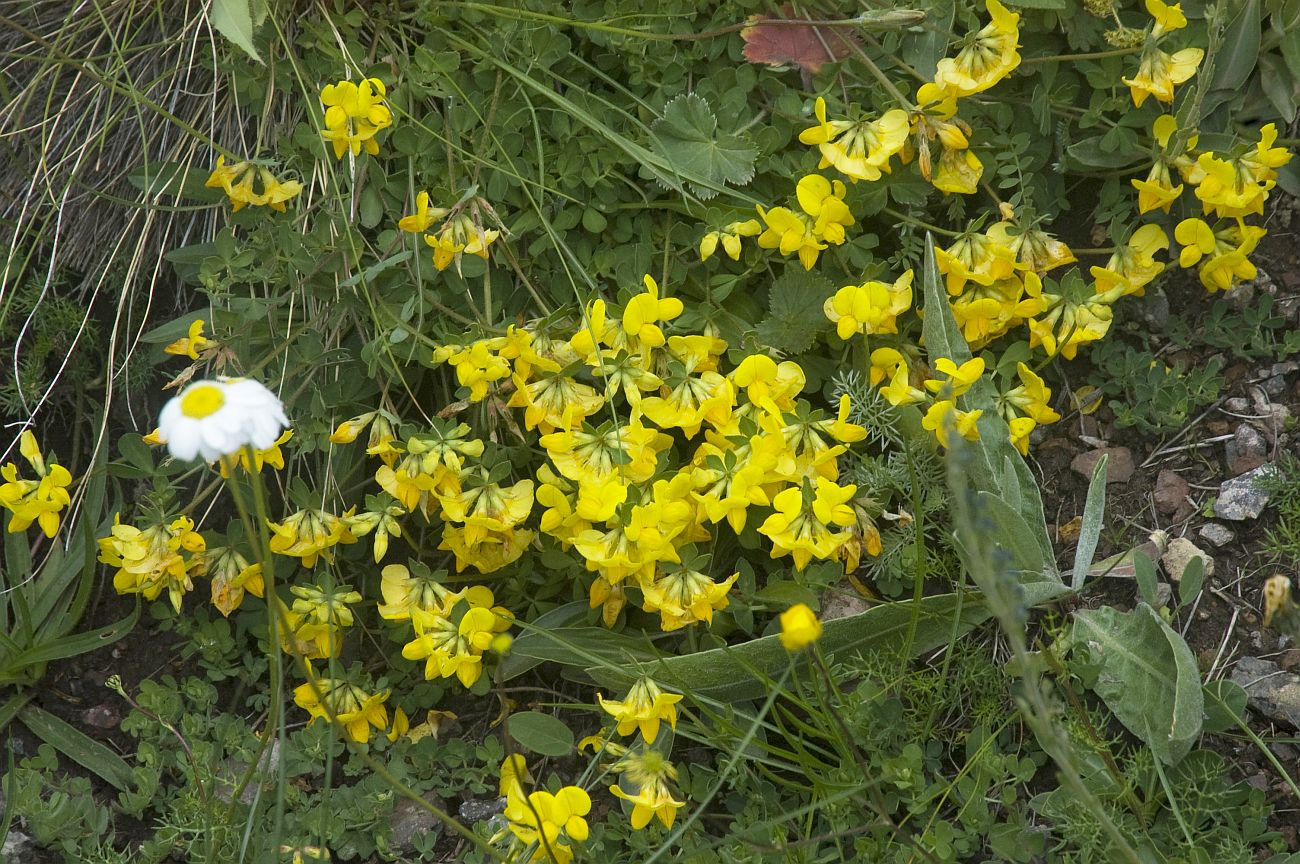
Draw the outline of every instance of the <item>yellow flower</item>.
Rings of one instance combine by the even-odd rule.
[[[936,395],[942,392],[947,399],[953,399],[966,393],[978,380],[985,370],[985,361],[978,357],[965,362],[959,367],[950,358],[939,358],[935,364],[936,371],[946,376],[948,380],[925,380],[925,388]]]
[[[455,369],[458,381],[462,387],[468,388],[470,402],[481,402],[487,395],[489,384],[510,375],[510,363],[493,352],[491,340],[477,340],[466,348],[461,348],[444,359]],[[436,353],[435,361],[439,360]]]
[[[1101,339],[1107,334],[1113,319],[1112,309],[1109,305],[1094,300],[1082,303],[1073,302],[1061,296],[1043,293],[1042,298],[1046,302],[1045,313],[1040,317],[1030,318],[1029,323],[1031,348],[1041,345],[1049,356],[1059,355],[1072,360],[1076,355],[1078,346]]]
[[[922,421],[923,428],[933,432],[941,446],[948,448],[950,444],[950,425],[964,438],[969,441],[979,440],[978,419],[982,414],[982,410],[958,411],[953,400],[940,400],[931,405]]]
[[[1141,57],[1138,72],[1133,78],[1122,78],[1123,83],[1129,86],[1134,105],[1140,107],[1149,95],[1161,102],[1169,103],[1173,101],[1175,86],[1187,81],[1195,74],[1205,52],[1199,48],[1187,48],[1170,55],[1149,43]]]
[[[371,736],[371,727],[382,731],[388,727],[388,715],[384,704],[391,692],[386,690],[372,694],[344,680],[335,678],[317,678],[299,686],[294,689],[294,702],[310,714],[309,726],[318,719],[332,719],[343,725],[348,736],[360,745],[368,743]]]
[[[1002,394],[999,400],[999,407],[1009,423],[1013,422],[1017,413],[1032,419],[1037,424],[1050,424],[1060,420],[1060,415],[1049,406],[1051,391],[1040,377],[1023,362],[1017,364],[1017,374],[1022,384]]]
[[[1015,259],[1020,265],[1041,275],[1051,270],[1077,260],[1066,244],[1036,227],[1015,229],[1012,223],[1003,221],[990,226],[986,233],[990,240],[1011,250]]]
[[[304,567],[313,568],[318,558],[323,557],[328,562],[332,562],[332,546],[353,543],[357,541],[342,518],[321,510],[311,509],[296,512],[288,517],[281,523],[267,522],[273,534],[270,541],[270,550],[276,554],[300,558]]]
[[[1028,455],[1029,439],[1030,434],[1037,424],[1031,417],[1015,417],[1008,421],[1009,439],[1023,457]]]
[[[367,506],[374,506],[378,509],[363,512],[347,518],[348,527],[354,537],[359,539],[373,533],[373,556],[376,564],[380,563],[386,554],[390,537],[402,537],[402,528],[398,518],[406,512],[399,506],[391,505],[385,506],[385,502],[393,499],[385,497],[373,503],[369,495]]]
[[[727,256],[734,260],[739,260],[742,248],[741,238],[757,236],[764,229],[757,219],[732,222],[720,230],[707,232],[700,241],[699,252],[702,261],[706,261],[714,254],[720,242]]]
[[[192,360],[198,360],[200,352],[218,344],[203,337],[205,323],[203,319],[195,319],[188,328],[187,336],[171,343],[164,348],[164,352],[172,355],[187,356]]]
[[[472,687],[483,674],[482,656],[491,646],[495,637],[509,629],[513,616],[506,608],[492,605],[495,601],[492,591],[484,586],[474,586],[465,590],[463,598],[458,598],[445,615],[412,605],[408,610],[417,637],[403,646],[402,656],[409,660],[426,659],[425,676],[429,681],[439,677],[455,677],[467,688]]]
[[[611,794],[632,804],[630,823],[633,830],[643,830],[653,818],[657,818],[665,828],[672,828],[677,810],[685,806],[685,802],[675,799],[668,786],[668,781],[677,779],[677,771],[658,750],[647,748],[639,753],[626,753],[614,766],[614,770],[621,773],[624,783],[609,786]],[[636,791],[631,794],[623,788],[625,783]]]
[[[453,592],[441,583],[441,578],[446,576],[445,570],[431,572],[425,567],[417,563],[415,576],[405,565],[395,564],[385,566],[381,572],[381,593],[384,601],[378,605],[379,614],[385,619],[397,621],[410,620],[412,609],[418,609],[431,614],[448,617],[454,604],[466,594],[464,590]]]
[[[336,159],[341,159],[348,150],[356,157],[363,148],[371,155],[378,155],[379,149],[375,134],[392,123],[392,114],[385,102],[386,88],[379,78],[366,78],[358,84],[347,80],[324,86],[319,98],[326,108],[324,118],[326,127],[321,135],[332,144]]]
[[[792,486],[777,494],[772,501],[774,511],[757,530],[773,541],[772,558],[792,555],[797,570],[804,570],[812,558],[827,560],[835,556],[839,548],[847,539],[846,532],[831,532],[831,526],[849,526],[856,520],[852,510],[846,503],[856,494],[856,485],[839,486],[827,478],[817,476],[814,490],[805,480],[803,486]]]
[[[1158,39],[1165,34],[1187,26],[1187,19],[1181,8],[1181,3],[1167,4],[1161,0],[1145,0],[1145,7],[1154,20],[1152,38]]]
[[[909,126],[907,114],[900,109],[891,109],[876,120],[827,120],[825,99],[818,97],[814,106],[818,124],[803,131],[798,138],[802,143],[817,146],[821,154],[818,170],[832,166],[855,182],[862,180],[874,181],[890,171],[889,159],[900,152],[907,141]]]
[[[1235,157],[1221,158],[1213,153],[1201,153],[1196,164],[1203,177],[1196,189],[1196,196],[1201,200],[1207,214],[1216,214],[1223,217],[1239,217],[1263,213],[1263,205],[1276,182],[1276,169],[1290,162],[1291,154],[1283,148],[1273,147],[1277,134],[1276,124],[1268,124],[1261,129],[1261,138],[1254,149],[1238,153]]]
[[[678,567],[660,575],[654,583],[642,589],[644,611],[661,613],[661,630],[668,632],[699,622],[711,623],[714,612],[726,609],[728,605],[727,593],[740,575],[735,573],[719,584],[704,574],[684,566]]]
[[[802,177],[796,186],[796,196],[800,206],[812,220],[811,232],[815,238],[837,246],[843,244],[846,238],[845,227],[855,224],[855,220],[843,199],[847,191],[842,181],[830,181],[820,175],[813,174]]]
[[[1095,290],[1102,302],[1112,302],[1120,297],[1130,295],[1144,296],[1145,286],[1165,269],[1165,265],[1154,260],[1154,254],[1169,248],[1169,239],[1162,228],[1155,224],[1145,224],[1134,231],[1127,242],[1113,253],[1105,267],[1092,266],[1089,271],[1096,281]]]
[[[1199,265],[1198,274],[1203,285],[1211,292],[1230,289],[1237,281],[1253,279],[1257,274],[1257,269],[1248,256],[1253,253],[1259,242],[1268,233],[1263,227],[1246,225],[1240,217],[1230,222],[1224,219],[1215,230],[1201,219],[1185,219],[1175,228],[1175,239],[1183,246],[1179,258],[1180,267],[1187,268]]]
[[[509,830],[524,844],[537,844],[541,856],[558,864],[569,864],[575,855],[568,841],[585,842],[589,834],[589,828],[584,818],[591,810],[590,797],[581,787],[567,785],[554,794],[536,790],[525,797],[520,790],[508,796],[504,815],[509,824]]]
[[[784,257],[797,252],[804,269],[811,269],[815,263],[820,251],[828,247],[813,234],[813,220],[805,214],[797,213],[785,207],[775,207],[767,211],[761,206],[757,206],[758,213],[766,225],[766,230],[758,237],[759,248],[778,249]]]
[[[779,640],[785,649],[792,652],[802,650],[819,640],[822,634],[822,625],[811,608],[801,603],[790,607],[779,616],[780,627]]]
[[[229,477],[234,466],[238,465],[247,473],[260,473],[264,465],[269,465],[278,470],[283,469],[285,465],[284,457],[281,446],[293,437],[293,430],[286,428],[270,447],[253,450],[253,459],[251,465],[246,448],[241,448],[238,453],[222,457],[218,464],[222,477]]]
[[[205,540],[194,528],[194,521],[182,516],[169,523],[160,523],[144,530],[122,524],[116,515],[110,536],[98,540],[100,562],[118,568],[113,578],[114,589],[120,594],[137,593],[152,601],[166,590],[175,611],[179,613],[183,596],[193,589],[192,577],[203,573],[207,565]]]
[[[978,31],[966,37],[956,57],[941,59],[937,65],[934,83],[939,90],[951,97],[965,97],[989,89],[1012,72],[1020,63],[1019,46],[1018,13],[1011,12],[997,0],[986,0],[986,8],[991,17],[990,23]]]
[[[0,475],[6,482],[0,485],[0,507],[12,511],[7,532],[14,533],[24,531],[35,521],[47,537],[54,538],[60,523],[59,513],[71,503],[67,488],[73,479],[68,470],[55,462],[46,463],[33,433],[28,428],[19,437],[19,451],[35,472],[39,480],[19,480],[15,463],[7,463],[0,470]]]
[[[912,285],[913,271],[909,270],[891,285],[876,281],[868,281],[860,285],[845,286],[825,302],[823,310],[827,318],[836,325],[837,333],[841,339],[847,340],[856,333],[871,335],[897,333],[896,317],[911,307],[913,296]]]
[[[765,354],[752,354],[745,357],[731,373],[730,379],[736,390],[744,390],[750,402],[778,417],[782,411],[793,410],[795,397],[804,389],[806,379],[802,369],[796,362],[783,361],[779,364]]]
[[[960,236],[949,249],[936,248],[936,263],[940,273],[945,274],[948,293],[953,296],[961,294],[967,283],[971,281],[983,286],[988,286],[998,281],[1009,278],[1015,273],[1016,253],[1004,243],[990,236],[973,232],[968,232]]]
[[[411,233],[422,233],[428,230],[432,225],[450,212],[447,208],[429,208],[430,197],[428,191],[420,191],[417,195],[415,213],[403,216],[399,221],[398,226],[400,230]]]
[[[538,429],[544,434],[548,434],[558,428],[570,426],[597,412],[605,403],[605,398],[592,387],[579,382],[560,371],[546,373],[529,384],[521,376],[515,375],[516,389],[507,403],[507,407],[524,407],[525,429]]]
[[[983,164],[970,149],[962,149],[944,148],[939,161],[938,169],[931,183],[944,194],[975,194],[983,171]]]
[[[205,568],[211,581],[211,597],[213,605],[226,617],[240,606],[246,593],[259,597],[264,596],[264,584],[260,563],[251,564],[240,554],[228,546],[207,551]]]
[[[677,717],[676,704],[682,700],[683,695],[664,693],[649,677],[641,677],[632,685],[624,701],[605,700],[601,694],[597,694],[597,700],[601,708],[612,716],[617,723],[618,735],[628,736],[639,730],[645,742],[650,745],[657,738],[660,722],[666,722],[675,729]]]
[[[666,339],[658,324],[670,321],[682,314],[684,306],[681,300],[676,298],[660,298],[658,285],[650,275],[646,274],[643,279],[645,291],[632,297],[625,307],[621,321],[622,328],[634,348],[656,348],[665,344]]]
[[[641,405],[645,417],[662,429],[681,428],[688,437],[693,437],[706,419],[715,426],[725,425],[730,418],[735,401],[733,384],[716,371],[708,371],[693,376],[691,368],[678,366],[665,381],[662,391],[666,395],[642,398]]]

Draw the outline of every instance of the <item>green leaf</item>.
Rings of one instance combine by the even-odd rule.
[[[1146,155],[1127,148],[1108,148],[1104,146],[1103,136],[1094,136],[1072,144],[1066,148],[1067,155],[1079,165],[1085,168],[1110,169],[1124,168],[1134,164]]]
[[[800,354],[810,349],[818,337],[830,326],[823,310],[824,303],[834,292],[834,285],[824,277],[793,266],[770,285],[769,292],[769,313],[757,326],[757,335],[763,343],[789,354]]]
[[[1154,563],[1145,553],[1139,550],[1135,550],[1132,555],[1131,560],[1140,595],[1145,602],[1152,606],[1156,605],[1158,576]]]
[[[521,746],[537,754],[553,757],[562,757],[572,752],[574,748],[574,735],[567,725],[554,716],[534,711],[527,711],[511,715],[508,719],[508,730],[511,737]]]
[[[1203,724],[1203,732],[1215,733],[1237,728],[1244,718],[1248,700],[1248,694],[1242,686],[1228,679],[1221,679],[1207,683],[1204,687],[1205,717]]]
[[[1239,97],[1238,91],[1245,85],[1255,67],[1259,54],[1262,31],[1262,17],[1260,13],[1259,0],[1246,0],[1236,5],[1237,13],[1225,30],[1222,44],[1214,58],[1215,67],[1210,90],[1226,93],[1231,97]]]
[[[1073,634],[1076,644],[1087,644],[1101,669],[1093,688],[1120,721],[1151,748],[1156,757],[1166,764],[1176,764],[1189,750],[1201,732],[1204,698],[1195,657],[1181,636],[1166,624],[1149,604],[1142,603],[1129,613],[1109,607],[1076,611]]]
[[[131,631],[138,619],[139,611],[138,607],[133,613],[113,624],[75,635],[62,637],[31,648],[8,660],[6,664],[18,667],[35,665],[87,653],[118,641]]]
[[[544,662],[554,662],[579,668],[586,668],[603,661],[620,664],[632,659],[651,660],[655,654],[648,639],[610,631],[600,627],[572,625],[586,617],[589,607],[586,601],[575,601],[544,613],[533,622],[520,624],[525,630],[511,645],[509,654],[498,667],[498,675],[501,681],[510,680]]]
[[[923,597],[917,606],[911,600],[877,606],[859,614],[826,622],[818,646],[827,657],[864,650],[900,651],[909,646],[914,657],[961,637],[990,616],[979,594],[947,594]],[[654,663],[592,667],[588,672],[601,686],[626,687],[643,674],[677,690],[724,701],[758,698],[766,694],[770,683],[790,661],[776,634],[740,644],[686,655],[666,658]],[[1027,603],[1038,604],[1059,596],[1060,587],[1040,582],[1026,588]]]
[[[70,759],[91,771],[119,790],[126,791],[130,788],[132,773],[127,763],[109,749],[52,714],[30,703],[18,712],[17,718],[35,735],[58,750]]]
[[[1178,590],[1180,603],[1178,607],[1183,608],[1189,606],[1195,599],[1203,587],[1205,573],[1204,560],[1200,555],[1193,555],[1186,565],[1179,581]]]
[[[213,0],[210,12],[210,22],[225,38],[240,48],[250,57],[259,63],[263,62],[252,42],[254,28],[249,0]]]
[[[1087,492],[1083,518],[1072,571],[1071,588],[1077,592],[1083,585],[1092,563],[1100,535],[1105,508],[1106,490],[1106,472],[1109,455],[1104,453],[1094,467]]]
[[[653,148],[676,174],[683,178],[704,178],[710,185],[690,184],[693,193],[704,200],[713,197],[717,191],[711,186],[747,184],[753,177],[755,160],[759,154],[748,135],[719,132],[716,118],[707,100],[696,94],[684,94],[665,104],[663,116],[652,124],[650,129]],[[673,188],[671,183],[661,180],[665,188]]]

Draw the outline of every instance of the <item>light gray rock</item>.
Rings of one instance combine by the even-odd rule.
[[[470,799],[461,803],[458,812],[458,816],[463,822],[470,824],[488,820],[495,816],[504,812],[508,800],[504,797],[488,799]]]
[[[0,850],[0,861],[15,862],[27,861],[34,851],[35,845],[31,837],[11,827]]]
[[[1208,523],[1199,528],[1198,535],[1203,539],[1217,547],[1221,547],[1235,540],[1236,536],[1232,530],[1225,526],[1218,523]]]
[[[1268,447],[1263,435],[1248,423],[1242,423],[1236,428],[1233,438],[1226,442],[1226,456],[1229,474],[1233,476],[1241,475],[1262,465],[1267,461]]]
[[[1270,476],[1276,469],[1272,465],[1268,464],[1226,481],[1221,485],[1219,493],[1214,505],[1214,514],[1217,518],[1235,521],[1255,520],[1261,514],[1269,499],[1268,493],[1259,488],[1259,482],[1263,477]]]
[[[1300,729],[1300,676],[1283,670],[1275,663],[1252,657],[1243,657],[1235,664],[1230,678],[1243,687],[1248,695],[1250,707],[1271,720],[1283,722],[1294,728]]]
[[[411,854],[417,850],[413,841],[415,837],[432,833],[439,836],[443,830],[443,825],[435,816],[408,798],[404,798],[397,802],[390,817],[390,845],[392,850],[401,854]],[[435,806],[441,806],[441,800],[431,800]]]

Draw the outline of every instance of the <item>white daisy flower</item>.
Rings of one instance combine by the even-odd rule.
[[[167,445],[172,457],[188,461],[198,456],[209,462],[238,452],[247,444],[260,451],[273,446],[288,422],[281,401],[261,383],[250,379],[223,379],[197,381],[189,385],[165,405],[160,415],[157,434]]]

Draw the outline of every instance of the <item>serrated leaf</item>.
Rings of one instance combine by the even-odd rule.
[[[1181,636],[1169,627],[1147,603],[1140,603],[1131,613],[1108,607],[1075,612],[1073,636],[1076,644],[1087,644],[1101,668],[1093,688],[1118,719],[1135,735],[1144,741],[1164,764],[1175,764],[1186,754],[1202,731],[1204,696],[1195,657]]]
[[[830,324],[823,310],[824,303],[834,292],[833,283],[821,276],[806,271],[790,269],[769,287],[769,313],[757,327],[758,338],[764,343],[783,352],[799,354],[808,350]]]
[[[526,711],[509,716],[508,727],[510,736],[524,748],[540,755],[555,757],[567,756],[574,749],[574,734],[561,720],[553,716],[534,711]]]
[[[717,120],[707,100],[696,94],[685,94],[670,101],[664,108],[663,116],[651,125],[652,147],[673,171],[685,178],[702,178],[713,186],[746,184],[753,178],[755,162],[758,152],[748,135],[720,132],[717,127]],[[717,189],[691,181],[689,185],[693,193],[704,200],[717,194]],[[670,184],[661,181],[661,185],[671,189]]]
[[[228,40],[244,51],[247,55],[259,63],[263,62],[252,41],[254,28],[250,0],[213,0],[210,10],[210,20],[212,25]]]

